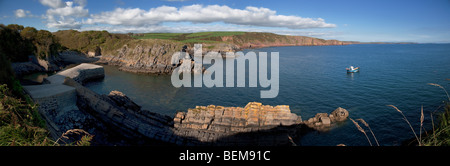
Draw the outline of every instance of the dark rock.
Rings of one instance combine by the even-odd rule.
[[[121,107],[126,110],[135,111],[140,111],[141,107],[141,106],[138,105],[126,96],[126,95],[119,91],[112,91],[106,96],[109,97],[117,106]]]

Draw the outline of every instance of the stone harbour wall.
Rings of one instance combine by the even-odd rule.
[[[72,79],[66,77],[65,84],[76,88],[77,96],[77,105],[80,109],[98,119],[98,123],[102,123],[108,126],[120,135],[133,140],[141,140],[150,139],[170,143],[175,143],[177,136],[173,135],[170,129],[172,125],[172,118],[143,110],[122,93],[117,91],[113,91],[108,95],[100,95],[83,86]]]
[[[38,104],[38,111],[46,121],[47,125],[49,126],[50,134],[54,140],[58,139],[65,131],[75,128],[81,128],[86,127],[86,131],[91,132],[93,131],[92,126],[95,126],[91,122],[95,121],[93,117],[80,110],[77,106],[77,95],[76,88],[69,86],[63,84],[64,80],[66,77],[75,79],[81,83],[88,80],[104,77],[104,70],[102,66],[84,63],[74,67],[60,72],[45,79],[44,84],[40,85],[23,86],[25,91],[27,92],[36,104]]]

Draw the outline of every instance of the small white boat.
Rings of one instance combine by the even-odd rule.
[[[348,74],[349,73],[354,73],[359,72],[359,67],[356,67],[356,68],[352,66],[348,67],[350,68],[346,68]]]

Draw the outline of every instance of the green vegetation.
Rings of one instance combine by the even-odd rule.
[[[450,146],[450,97],[446,89],[440,85],[439,84],[429,83],[429,85],[435,86],[440,88],[444,90],[447,95],[448,100],[445,102],[444,107],[444,112],[438,113],[438,123],[436,127],[434,123],[433,121],[433,127],[432,133],[427,135],[424,139],[421,140],[423,145],[428,146]],[[431,119],[433,120],[433,111],[431,114]]]
[[[45,123],[42,119],[37,111],[37,106],[30,100],[24,101],[20,98],[14,96],[10,91],[5,84],[0,85],[0,146],[11,146],[15,145],[24,146],[50,145],[52,141],[47,136],[48,132],[45,128]]]
[[[244,43],[248,43],[253,41],[266,42],[285,41],[285,42],[289,41],[289,37],[284,35],[279,35],[271,33],[252,32],[248,32],[244,35],[236,36],[233,40],[234,43],[240,45]]]
[[[64,48],[85,53],[89,51],[96,51],[98,47],[101,47],[105,45],[105,43],[111,44],[106,46],[109,47],[113,44],[117,43],[127,39],[132,39],[128,35],[122,34],[112,34],[106,31],[85,31],[81,32],[74,30],[63,30],[53,33],[59,41]]]
[[[29,96],[25,94],[19,81],[15,76],[11,66],[11,62],[21,62],[28,61],[28,57],[33,55],[38,58],[47,60],[53,56],[57,56],[59,51],[63,49],[61,45],[56,38],[51,32],[44,30],[37,30],[32,27],[23,27],[22,25],[12,24],[6,26],[0,23],[0,114],[0,146],[37,146],[60,145],[90,145],[91,136],[82,137],[81,140],[67,144],[60,144],[51,140],[48,136],[49,132],[46,128],[45,122],[41,117],[37,110],[38,106],[33,102]]]
[[[438,120],[439,122],[437,126],[433,126],[433,133],[430,134],[422,140],[423,145],[428,146],[450,146],[450,105],[447,101],[444,112],[439,114],[438,116]]]
[[[6,26],[2,24],[0,24],[0,43],[0,52],[4,53],[7,59],[13,62],[21,62],[28,61],[28,56],[34,55],[41,59],[46,59],[52,56],[57,56],[61,46],[58,42],[55,37],[51,32],[44,30],[39,30],[39,31],[32,27],[23,27],[22,25],[12,24]]]
[[[58,146],[62,145],[89,146],[93,136],[81,129],[75,129],[69,130],[60,137],[56,142],[48,137],[49,132],[46,128],[45,122],[38,112],[37,107],[28,96],[23,95],[25,100],[12,94],[6,84],[0,85],[0,146]],[[78,137],[79,138],[74,140],[72,139]]]
[[[133,38],[138,39],[163,39],[176,40],[180,38],[180,36],[185,35],[184,33],[146,33],[144,34],[136,34],[132,36]]]
[[[204,32],[192,33],[186,36],[186,37],[190,38],[191,37],[198,37],[207,38],[214,37],[231,36],[243,35],[247,32],[223,32],[217,31],[219,32]]]
[[[221,37],[226,36],[237,36],[246,34],[246,32],[223,32],[217,31],[219,32],[209,32],[187,33],[153,33],[135,34],[131,35],[133,38],[138,39],[164,39],[178,41],[184,43],[211,43],[222,42]]]

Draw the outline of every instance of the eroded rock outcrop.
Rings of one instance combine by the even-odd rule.
[[[334,45],[342,45],[351,44],[350,42],[346,42],[335,40],[327,40],[316,38],[304,36],[292,36],[280,35],[269,33],[247,32],[243,35],[224,36],[220,39],[225,42],[233,43],[236,47],[241,48],[257,48],[266,47],[289,46],[313,46]]]
[[[110,131],[111,132],[131,140],[137,141],[136,144],[146,144],[148,139],[170,143],[175,143],[177,136],[171,132],[171,128],[173,122],[171,117],[158,114],[143,110],[122,93],[117,91],[113,91],[108,95],[100,95],[83,86],[72,79],[66,78],[64,84],[75,87],[77,94],[77,105],[79,109],[93,116],[100,122],[106,126],[108,126]]]
[[[83,64],[78,66],[86,71],[81,73],[77,68],[60,73],[64,76],[63,85],[59,79],[49,79],[50,83],[43,86],[52,86],[57,84],[68,88],[70,95],[62,93],[68,101],[76,101],[76,107],[73,103],[68,109],[51,108],[44,112],[46,119],[55,132],[54,137],[58,137],[58,134],[72,128],[79,128],[95,135],[94,140],[99,144],[107,145],[127,145],[131,144],[146,145],[158,142],[179,145],[242,145],[246,146],[253,145],[293,145],[292,139],[296,140],[307,132],[311,131],[309,124],[317,125],[320,121],[322,126],[335,122],[345,120],[349,114],[345,109],[339,108],[329,114],[320,114],[304,123],[300,116],[292,113],[287,105],[271,106],[256,102],[250,102],[244,107],[228,107],[211,105],[207,106],[198,106],[183,112],[179,112],[173,117],[159,114],[143,109],[120,91],[113,91],[106,95],[100,95],[83,86],[82,83],[92,77],[97,77],[98,72],[103,73],[101,66]],[[119,138],[119,141],[111,143],[111,138]],[[123,144],[121,138],[128,139]]]
[[[148,39],[143,40],[127,40],[125,43],[117,42],[117,45],[101,48],[101,53],[102,55],[98,63],[106,63],[112,65],[120,66],[120,70],[138,73],[165,74],[170,74],[177,67],[173,62],[172,55],[177,52],[186,52],[192,56],[194,55],[195,47],[192,43],[184,43],[174,40]],[[224,36],[215,38],[208,38],[204,41],[215,41],[213,42],[200,42],[194,44],[202,44],[202,55],[205,55],[209,52],[216,52],[223,57],[226,57],[226,53],[234,53],[243,49],[252,48],[287,46],[308,46],[331,45],[344,45],[349,43],[336,40],[327,40],[302,36],[292,36],[278,35],[270,33],[265,33],[247,32],[241,35]],[[191,46],[189,48],[183,47],[187,45]],[[236,56],[229,56],[230,59]]]
[[[310,118],[306,121],[304,121],[304,125],[305,124],[309,127],[319,131],[325,131],[330,130],[332,125],[338,122],[340,122],[344,121],[348,118],[349,114],[349,112],[347,110],[340,107],[339,107],[333,111],[329,116],[328,113],[317,113],[314,117]]]
[[[301,117],[290,112],[289,106],[283,105],[274,107],[255,102],[251,102],[244,107],[228,107],[209,105],[211,106],[199,106],[186,112],[179,112],[174,118],[144,110],[125,95],[118,91],[113,91],[107,95],[100,95],[84,87],[73,79],[67,78],[65,84],[75,87],[77,94],[77,105],[80,109],[96,118],[106,126],[111,126],[115,132],[130,139],[144,141],[142,144],[146,144],[145,140],[154,140],[177,145],[291,145],[290,137],[295,138],[300,135]]]
[[[198,106],[193,109],[189,109],[188,112],[178,112],[174,119],[174,134],[187,138],[192,142],[204,143],[214,145],[290,145],[289,136],[296,137],[301,121],[301,117],[290,112],[289,106],[285,105],[273,106],[266,105],[256,102],[249,102],[244,108],[240,107],[227,107],[210,105],[208,106]]]
[[[131,43],[124,45],[119,49],[113,50],[106,50],[102,52],[102,56],[98,63],[106,63],[112,65],[120,66],[120,70],[138,73],[164,74],[171,73],[177,66],[172,66],[171,61],[172,55],[184,46],[180,43],[168,41],[152,40],[136,40],[135,43]]]
[[[77,104],[79,108],[98,119],[107,126],[111,126],[117,133],[130,139],[139,140],[149,140],[149,142],[160,141],[164,143],[179,145],[197,145],[228,146],[232,145],[243,146],[258,146],[262,145],[267,146],[292,145],[294,140],[315,129],[320,129],[316,126],[309,127],[310,122],[302,121],[301,117],[291,112],[288,105],[271,106],[256,102],[250,102],[244,107],[227,107],[211,105],[207,106],[200,106],[190,109],[186,112],[178,112],[173,118],[168,116],[162,115],[146,110],[142,110],[140,106],[135,103],[124,94],[118,91],[113,91],[107,95],[99,95],[84,87],[71,79],[67,78],[65,84],[76,87],[78,100]],[[345,109],[338,108],[329,115],[325,113],[320,114],[316,117],[322,126],[347,119],[348,113]],[[138,144],[146,144],[146,141],[144,141]],[[314,120],[314,125],[317,125]]]

